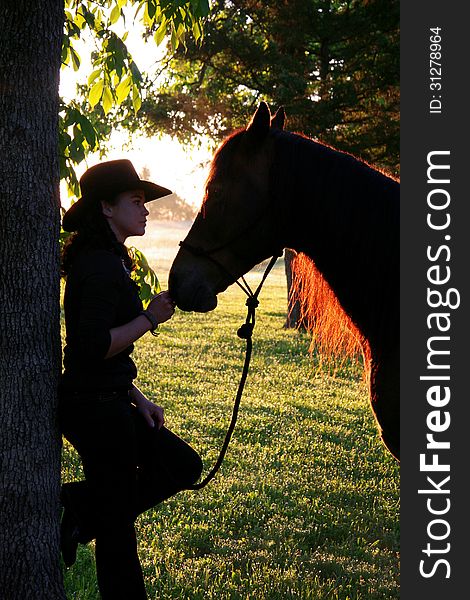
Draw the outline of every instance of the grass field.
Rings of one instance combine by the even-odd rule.
[[[358,366],[345,367],[336,377],[317,369],[318,362],[308,354],[309,337],[283,328],[287,295],[283,267],[280,260],[263,289],[254,338],[254,355],[235,434],[220,473],[210,485],[200,492],[183,492],[140,517],[137,523],[140,553],[150,599],[261,599],[390,600],[399,598],[399,468],[381,445],[367,401],[366,389]],[[245,318],[244,297],[235,285],[220,297],[218,310],[208,315],[178,313],[164,325],[158,338],[147,335],[137,343],[135,353],[141,390],[165,408],[166,425],[192,444],[204,458],[205,472],[212,466],[224,437],[243,362],[245,343],[237,338],[236,331]],[[159,223],[138,244],[158,272],[164,289],[169,266],[176,251],[176,241],[184,237],[185,225],[171,226]],[[64,573],[68,599],[98,599],[92,546],[80,547],[76,565]],[[80,477],[79,459],[66,444],[63,465],[65,481]],[[256,270],[247,277],[254,282],[261,276]]]

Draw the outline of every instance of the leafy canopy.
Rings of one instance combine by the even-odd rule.
[[[86,81],[81,84],[78,97],[68,102],[62,100],[60,106],[60,137],[59,141],[61,178],[66,180],[71,193],[78,197],[79,189],[74,167],[84,160],[88,153],[100,149],[110,132],[110,127],[97,126],[115,110],[121,120],[132,120],[141,108],[144,78],[126,45],[128,32],[125,28],[139,22],[144,26],[145,37],[152,37],[158,46],[167,36],[174,50],[185,44],[190,31],[194,45],[202,39],[202,22],[209,12],[209,0],[65,0],[65,19],[62,52],[62,66],[77,71],[81,63],[81,57],[77,49],[79,40],[94,47],[91,54],[92,70]],[[118,24],[127,32],[121,35],[116,32]]]
[[[158,46],[167,36],[174,50],[185,45],[190,33],[194,44],[199,43],[202,38],[202,25],[209,12],[209,0],[65,0],[65,16],[62,52],[62,69],[71,68],[78,72],[82,60],[78,51],[79,41],[93,46],[91,57],[92,69],[86,81],[80,85],[77,97],[69,101],[60,100],[59,132],[60,177],[66,181],[70,195],[78,197],[80,192],[75,168],[89,153],[99,150],[104,154],[104,144],[110,133],[112,125],[118,119],[122,122],[133,123],[142,105],[145,79],[125,44],[128,36],[127,26],[130,19],[131,28],[138,20],[144,27],[145,37],[152,37]],[[159,283],[143,254],[132,248],[137,269],[133,272],[134,279],[140,284],[141,298],[146,303],[159,289]],[[61,245],[67,240],[68,234],[62,230],[60,238]],[[121,36],[117,33],[117,24],[126,31]]]

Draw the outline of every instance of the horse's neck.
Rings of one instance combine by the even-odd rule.
[[[399,237],[397,183],[350,157],[308,140],[302,139],[294,151],[297,155],[291,166],[289,176],[291,192],[290,198],[285,198],[289,214],[286,218],[286,245],[308,255],[331,286],[343,307],[367,338],[372,338],[377,330],[377,321],[384,319],[383,314],[377,314],[389,305],[395,310],[394,301],[398,307],[398,277]]]

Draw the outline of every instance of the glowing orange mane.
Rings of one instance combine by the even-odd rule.
[[[358,359],[362,355],[365,366],[369,358],[369,348],[367,342],[350,318],[344,311],[334,293],[311,259],[303,253],[297,253],[292,261],[292,282],[290,302],[291,307],[298,300],[300,308],[300,319],[312,336],[310,351],[317,350],[320,362],[325,361],[329,367],[344,363],[347,359]]]

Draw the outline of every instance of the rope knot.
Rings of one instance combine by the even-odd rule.
[[[255,295],[252,295],[248,297],[246,301],[246,306],[250,309],[256,309],[259,305],[259,301]]]
[[[249,322],[242,325],[241,325],[237,332],[238,337],[246,340],[252,337],[254,327],[254,323]]]

